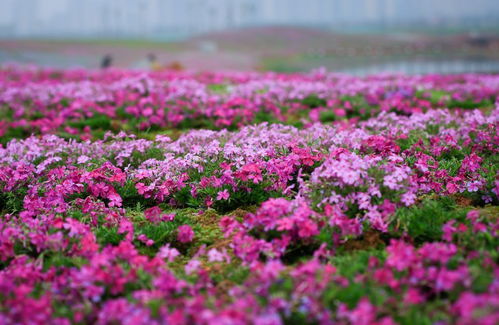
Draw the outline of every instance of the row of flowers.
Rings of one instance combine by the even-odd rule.
[[[67,71],[8,69],[0,69],[0,135],[6,139],[26,137],[32,133],[54,134],[83,139],[102,136],[104,130],[145,131],[164,128],[208,128],[212,129],[237,128],[245,125],[267,121],[303,125],[321,121],[328,122],[354,118],[366,119],[382,112],[395,112],[406,115],[434,108],[463,108],[492,107],[499,90],[499,77],[492,75],[420,76],[380,75],[361,78],[318,71],[308,74],[207,73],[165,72],[145,73],[119,70],[102,72],[81,70]]]
[[[1,318],[3,323],[59,324],[96,322],[102,324],[117,322],[124,324],[184,324],[188,323],[281,324],[283,319],[299,322],[370,324],[386,324],[424,322],[471,324],[495,324],[499,318],[497,311],[499,306],[497,277],[499,270],[492,254],[482,247],[492,244],[489,237],[497,233],[497,218],[492,222],[475,211],[470,211],[451,236],[440,242],[425,243],[419,248],[402,240],[392,240],[386,248],[386,254],[361,255],[354,259],[340,260],[324,245],[317,249],[312,257],[291,267],[275,257],[264,262],[256,261],[247,266],[241,266],[247,273],[241,284],[225,283],[211,275],[225,266],[234,267],[233,257],[225,251],[201,248],[176,275],[172,269],[180,254],[177,250],[166,245],[153,257],[141,255],[131,242],[125,240],[116,246],[109,246],[99,250],[92,239],[81,242],[88,248],[85,252],[74,251],[64,263],[77,266],[45,266],[43,257],[17,256],[0,274],[0,284],[3,310]],[[65,238],[75,241],[91,236],[91,232],[80,223],[67,221],[63,226]],[[474,248],[470,250],[457,244],[464,239],[472,240]],[[253,243],[245,239],[246,246]]]
[[[429,201],[448,199],[478,206],[498,205],[499,177],[497,168],[499,107],[486,112],[439,109],[407,115],[385,112],[366,120],[332,125],[314,124],[302,129],[287,125],[265,123],[232,131],[190,130],[175,140],[160,134],[153,140],[140,139],[128,133],[106,134],[102,140],[81,142],[50,135],[10,141],[0,151],[0,242],[0,323],[61,323],[186,324],[190,323],[273,324],[300,322],[374,324],[412,323],[423,313],[429,322],[476,324],[493,324],[498,321],[499,293],[497,255],[498,220],[482,209],[457,208],[440,217],[413,218],[407,230],[409,215]],[[436,84],[461,80],[450,89],[475,89],[465,80],[476,80],[493,85],[494,78],[418,77]],[[301,82],[338,82],[351,78],[316,74]],[[419,223],[428,219],[437,232],[415,236]],[[117,72],[100,81],[114,88],[124,77]],[[267,76],[274,81],[301,84],[298,76]],[[369,84],[398,83],[393,77],[372,77]],[[362,250],[347,254],[344,250],[367,242],[371,251]],[[262,76],[249,74],[246,80],[231,79],[242,87]],[[39,75],[37,82],[51,84],[51,75]],[[76,71],[67,75],[80,84]]]

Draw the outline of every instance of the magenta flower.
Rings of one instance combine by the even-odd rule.
[[[418,289],[414,288],[409,288],[406,292],[404,296],[404,303],[414,305],[416,305],[425,301],[425,299]]]
[[[454,226],[455,222],[455,220],[451,220],[445,224],[444,225],[442,229],[443,233],[442,238],[446,241],[451,242],[453,237],[453,234],[457,232],[457,228]]]
[[[157,255],[159,257],[163,259],[165,259],[169,262],[173,262],[176,257],[180,255],[180,254],[177,249],[173,248],[171,248],[169,244],[164,245],[166,246],[161,247]]]
[[[224,189],[226,190],[220,191],[218,192],[217,197],[217,201],[224,200],[228,200],[230,195],[227,189]]]
[[[410,267],[417,259],[416,253],[413,246],[402,241],[398,240],[391,240],[390,244],[387,248],[388,253],[388,257],[386,263],[389,266],[394,268],[398,271],[404,270]]]
[[[191,274],[197,271],[201,265],[201,263],[199,260],[193,259],[194,260],[190,260],[185,266],[185,271],[187,274]]]
[[[190,226],[188,225],[183,225],[178,227],[178,232],[177,239],[182,243],[187,243],[192,241],[194,237],[194,232]]]
[[[210,250],[209,250],[207,254],[209,263],[210,262],[220,262],[224,261],[225,257],[224,254],[223,254],[216,249],[214,248]]]
[[[160,220],[160,216],[162,212],[160,208],[158,206],[154,206],[144,211],[144,215],[146,219],[153,223],[158,223]]]
[[[153,240],[148,238],[145,234],[141,234],[136,238],[147,246],[151,246],[155,243],[154,242]]]

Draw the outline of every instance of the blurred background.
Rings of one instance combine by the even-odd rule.
[[[0,63],[34,64],[43,66],[99,68],[100,66],[154,69],[164,68],[198,70],[269,70],[285,72],[305,71],[322,66],[329,70],[361,75],[380,72],[429,73],[499,72],[499,0],[222,0],[0,0]]]

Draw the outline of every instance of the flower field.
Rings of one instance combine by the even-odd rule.
[[[499,75],[375,75],[362,78],[316,70],[308,74],[289,74],[238,72],[216,73],[65,70],[3,68],[0,74],[0,324],[372,324],[497,324],[499,320]]]

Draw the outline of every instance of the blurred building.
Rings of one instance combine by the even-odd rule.
[[[384,27],[408,25],[417,26],[449,26],[486,24],[499,21],[499,0],[420,0],[416,1],[400,0],[0,0],[0,37],[48,37],[71,38],[75,37],[96,38],[116,37],[131,38],[180,38],[211,31],[237,27],[268,25],[295,25],[346,28],[350,26],[379,26]]]

